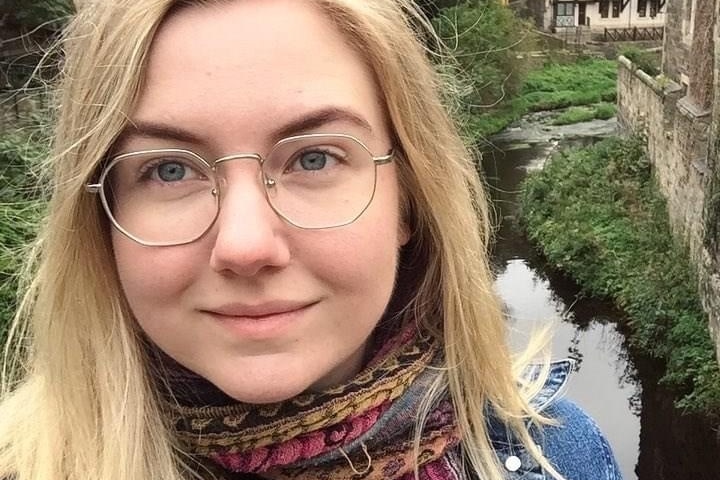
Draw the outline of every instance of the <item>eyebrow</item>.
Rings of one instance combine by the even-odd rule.
[[[309,113],[291,121],[277,130],[273,136],[277,140],[308,131],[316,129],[330,123],[341,122],[351,123],[372,133],[372,128],[368,121],[358,114],[350,110],[336,107],[327,107]]]
[[[368,121],[358,114],[348,109],[336,107],[326,107],[308,113],[292,120],[274,131],[271,138],[275,141],[319,128],[327,124],[338,122],[343,122],[353,124],[372,133],[372,128]],[[181,127],[152,121],[131,120],[118,136],[118,142],[134,137],[162,139],[194,144],[201,144],[207,141],[194,133]]]
[[[149,121],[140,121],[130,120],[126,127],[122,130],[117,140],[118,143],[133,137],[161,139],[165,139],[187,143],[200,144],[203,140],[198,136],[189,131],[179,127],[171,125]]]

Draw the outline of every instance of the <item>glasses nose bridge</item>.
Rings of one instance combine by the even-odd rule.
[[[262,169],[265,160],[260,154],[256,153],[237,153],[235,154],[227,155],[219,158],[215,160],[212,164],[212,168],[216,171],[218,165],[234,160],[241,160],[245,159],[252,160],[256,161]]]
[[[264,169],[264,164],[266,160],[260,153],[238,153],[224,156],[217,159],[211,164],[211,167],[217,182],[220,190],[227,188],[227,179],[218,172],[218,165],[235,160],[252,160],[258,163],[260,169],[258,178],[262,186],[265,190],[267,195],[268,189],[276,187],[276,181],[272,178],[268,177]]]
[[[212,163],[212,169],[220,183],[224,183],[218,171],[218,166],[235,160],[252,160],[258,163],[260,170],[260,179],[264,187],[268,188],[268,181],[264,169],[265,158],[261,155],[257,153],[249,153],[238,153],[224,156],[217,159]]]

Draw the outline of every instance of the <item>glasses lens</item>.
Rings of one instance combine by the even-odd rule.
[[[169,245],[189,242],[198,238],[209,228],[217,215],[218,205],[212,172],[204,162],[189,152],[173,150],[157,150],[159,151],[138,152],[118,157],[112,161],[103,180],[103,202],[114,224],[127,235],[143,243],[153,245]]]
[[[359,217],[371,202],[375,187],[375,164],[369,151],[358,141],[351,137],[343,135],[308,135],[287,139],[280,142],[269,155],[264,164],[264,171],[269,182],[267,190],[269,202],[278,213],[291,223],[302,228],[325,228],[347,224]]]

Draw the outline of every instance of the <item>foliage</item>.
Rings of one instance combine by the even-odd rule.
[[[56,30],[59,26],[56,21],[67,17],[72,12],[72,2],[69,0],[35,0],[31,1],[23,0],[5,0],[0,6],[0,15],[5,16],[5,22],[19,27],[23,30],[28,31],[49,23],[48,27]]]
[[[462,100],[468,115],[482,115],[492,106],[502,103],[519,92],[527,67],[527,62],[517,58],[517,52],[520,48],[533,49],[534,36],[531,25],[527,22],[518,18],[511,10],[496,0],[480,0],[444,9],[434,20],[435,29],[451,51],[458,64],[461,81],[465,86]]]
[[[605,103],[615,101],[617,69],[616,63],[605,59],[587,58],[571,64],[548,63],[541,68],[528,72],[518,95],[504,102],[492,109],[470,115],[467,123],[474,135],[485,136],[498,132],[528,112],[556,110],[574,106],[597,105],[595,115],[586,119],[597,118],[607,119],[614,115],[614,108]],[[574,111],[574,117],[580,116]]]
[[[660,54],[643,50],[633,46],[630,46],[623,49],[620,53],[631,61],[635,66],[651,76],[654,77],[660,74],[660,62],[661,58]]]
[[[72,2],[68,0],[40,0],[34,1],[12,0],[0,0],[0,16],[2,27],[0,31],[0,44],[3,44],[5,50],[0,52],[0,89],[14,91],[31,87],[40,87],[48,79],[53,77],[59,62],[58,53],[49,48],[68,18],[72,10]],[[44,58],[42,68],[37,68]],[[4,103],[8,100],[4,98],[0,102]]]
[[[613,103],[604,102],[593,106],[595,109],[595,119],[605,120],[609,119],[615,116],[617,112],[617,106]]]
[[[417,0],[416,3],[421,9],[427,17],[431,18],[436,16],[442,9],[452,7],[465,2],[462,0]]]
[[[603,103],[592,105],[585,107],[571,107],[556,117],[552,122],[553,125],[565,125],[588,121],[599,119],[605,120],[613,117],[616,112],[616,108],[614,104],[603,102]]]
[[[714,345],[707,329],[707,320],[700,303],[694,274],[686,249],[674,242],[669,226],[665,203],[652,178],[642,139],[607,139],[591,148],[566,151],[552,158],[543,170],[528,177],[522,195],[522,212],[529,234],[552,264],[573,276],[587,293],[613,299],[630,316],[631,343],[651,356],[664,360],[666,371],[661,381],[679,393],[678,406],[688,411],[720,415],[720,372],[717,367]]]
[[[40,183],[34,173],[34,168],[44,156],[47,150],[43,142],[35,137],[36,127],[11,132],[0,137],[0,336],[4,336],[6,328],[16,308],[17,276],[24,259],[23,250],[33,238],[44,203],[41,199],[42,193],[37,186]]]
[[[547,110],[572,106],[586,105],[603,101],[616,101],[617,65],[615,61],[595,58],[585,58],[571,64],[548,64],[541,70],[530,72],[522,88],[521,94],[528,104],[528,109],[532,111]]]
[[[595,119],[595,109],[591,107],[570,107],[555,118],[551,123],[554,125],[564,125],[589,121]]]
[[[563,64],[551,61],[541,67],[522,53],[536,50],[539,42],[530,22],[521,19],[509,8],[497,0],[475,0],[442,9],[433,21],[437,32],[451,51],[458,67],[452,75],[459,77],[461,102],[460,120],[474,137],[485,137],[498,132],[528,112],[594,104],[615,101],[617,70],[616,62],[597,58],[572,58],[573,63]]]
[[[574,123],[583,120],[579,117],[605,119],[611,118],[615,113],[615,106],[607,102],[614,102],[616,98],[617,65],[615,61],[595,58],[586,58],[571,64],[548,63],[542,68],[528,73],[517,96],[491,110],[472,115],[468,122],[471,131],[477,135],[486,136],[498,132],[528,112],[553,110],[577,106],[593,106],[594,112],[592,116],[588,114],[580,114],[580,110],[574,110],[560,122]]]

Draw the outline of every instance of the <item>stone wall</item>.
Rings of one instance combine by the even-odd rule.
[[[705,229],[704,243],[706,256],[703,266],[704,274],[701,278],[701,294],[703,298],[705,308],[709,313],[711,323],[710,328],[714,332],[718,348],[718,354],[720,358],[720,97],[716,94],[712,106],[709,150],[707,160],[707,165],[710,172],[709,184],[706,190],[706,198],[704,211]],[[712,59],[709,63],[711,64],[713,73],[712,90],[720,93],[720,25],[716,22],[712,28],[714,41],[710,50]],[[720,2],[715,2],[714,9],[714,19],[720,19]]]
[[[720,108],[716,108],[714,117],[707,112],[698,110],[686,96],[686,88],[666,78],[657,81],[638,69],[625,57],[620,57],[618,76],[618,120],[623,130],[646,135],[648,154],[661,190],[666,197],[671,225],[674,233],[686,243],[689,248],[693,261],[698,267],[698,278],[702,301],[710,320],[710,328],[720,354],[720,281],[717,256],[708,245],[706,228],[707,220],[707,205],[710,195],[711,186],[715,183],[720,187],[720,177],[713,175],[708,159],[709,137],[718,132],[717,123]]]
[[[690,45],[687,37],[688,23],[686,17],[687,10],[685,6],[686,1],[682,0],[671,1],[671,0],[666,3],[667,13],[665,17],[665,22],[663,72],[667,77],[682,81],[682,79],[687,78],[687,67],[686,63],[689,57]]]
[[[709,112],[714,98],[713,89],[713,55],[712,55],[714,31],[713,31],[715,16],[714,17],[715,0],[696,0],[693,18],[693,32],[690,51],[695,53],[688,62],[688,73],[689,81],[688,96],[691,102],[701,110]]]

